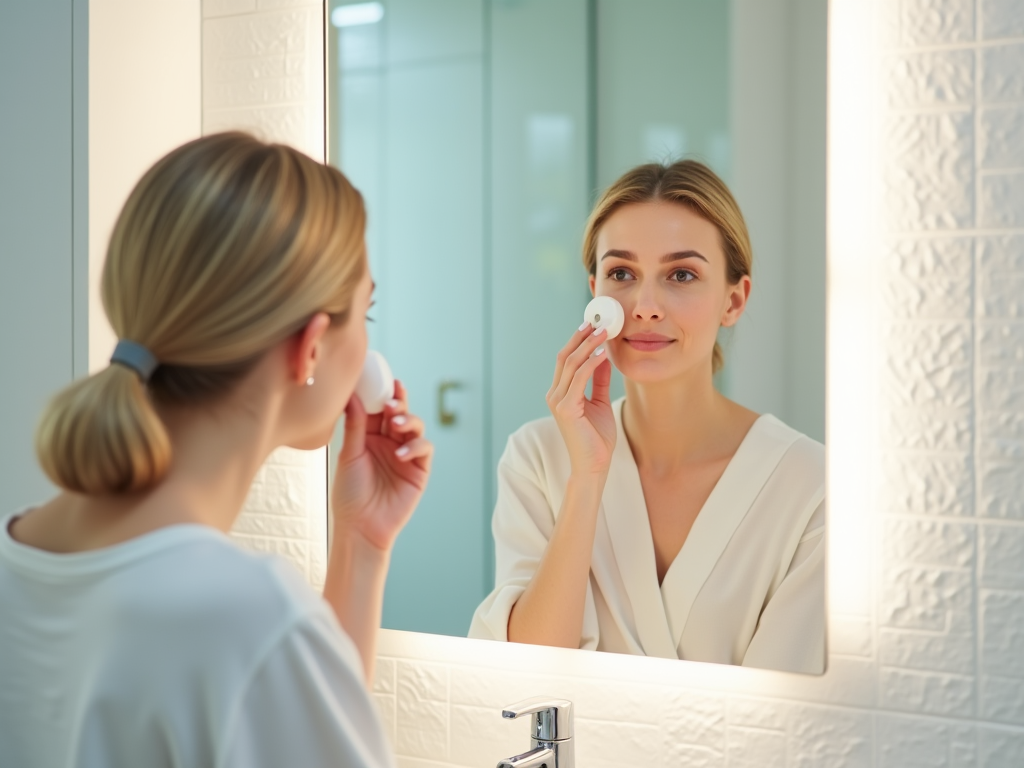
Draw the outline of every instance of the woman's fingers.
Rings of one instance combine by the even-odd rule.
[[[592,332],[593,328],[589,322],[585,322],[571,337],[566,344],[559,352],[556,358],[556,363],[552,385],[552,390],[558,385],[562,378],[562,374],[565,363],[568,358]]]
[[[343,445],[339,455],[339,463],[345,463],[361,455],[365,446],[367,422],[368,417],[364,407],[357,395],[353,394],[345,409],[345,419]]]
[[[417,416],[410,414],[400,414],[391,418],[388,427],[389,436],[397,440],[407,440],[411,437],[418,437],[423,435],[425,431],[425,426],[423,421]]]
[[[433,453],[433,445],[430,441],[423,437],[418,437],[402,445],[394,451],[396,457],[399,461],[407,463],[414,462],[418,468],[425,472],[429,472]]]
[[[601,365],[605,363],[607,359],[605,350],[601,350],[598,354],[591,356],[582,363],[574,374],[566,393],[565,401],[573,402],[581,402],[585,397],[587,383]]]
[[[562,378],[553,389],[552,393],[556,402],[561,401],[566,395],[576,374],[591,358],[599,346],[606,341],[607,333],[605,329],[601,328],[594,331],[581,342],[575,351],[568,356],[562,369]]]
[[[594,371],[592,393],[590,398],[592,402],[610,404],[610,386],[612,370],[610,361],[605,353],[600,357],[604,358]]]

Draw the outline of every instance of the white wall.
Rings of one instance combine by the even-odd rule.
[[[200,0],[161,2],[157,0],[89,0],[88,116],[89,274],[89,371],[97,371],[107,365],[116,340],[105,316],[99,296],[100,280],[108,241],[120,209],[140,176],[159,158],[178,145],[201,135]]]

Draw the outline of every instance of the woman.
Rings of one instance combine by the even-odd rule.
[[[475,613],[470,636],[816,673],[824,671],[824,447],[769,415],[759,416],[715,391],[712,375],[723,365],[716,334],[740,319],[751,291],[751,247],[742,214],[725,184],[703,164],[684,160],[670,166],[646,165],[629,171],[605,192],[588,221],[582,251],[592,294],[612,296],[624,306],[625,326],[614,340],[584,323],[560,352],[547,402],[553,417],[529,423],[512,435],[499,465],[499,492],[492,523],[496,544],[496,588]],[[609,399],[611,363],[625,376],[626,397],[613,403]],[[591,398],[584,393],[592,378]]]
[[[361,196],[340,173],[289,149],[234,132],[192,141],[160,160],[137,184],[115,225],[103,273],[103,303],[119,341],[111,366],[66,388],[45,412],[37,437],[38,460],[62,492],[48,503],[5,520],[0,536],[0,739],[5,766],[388,766],[393,762],[368,694],[389,552],[426,486],[432,452],[420,420],[409,414],[400,384],[382,416],[369,417],[353,393],[367,348],[365,322],[372,291],[364,244],[365,215]],[[284,562],[242,551],[227,538],[259,467],[279,445],[309,450],[326,445],[343,410],[347,422],[332,495],[333,540],[323,600]]]

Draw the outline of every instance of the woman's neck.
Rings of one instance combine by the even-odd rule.
[[[163,408],[161,415],[172,443],[172,464],[166,476],[153,490],[138,494],[122,494],[99,496],[65,493],[17,520],[11,531],[16,540],[34,547],[56,552],[77,552],[114,545],[171,525],[189,523],[206,525],[225,532],[231,529],[244,503],[256,474],[275,445],[270,431],[278,419],[272,403],[261,403],[261,419],[234,404],[215,409],[180,411]]]
[[[626,399],[622,410],[623,428],[638,467],[658,475],[671,473],[691,463],[731,457],[758,415],[731,401],[714,388],[710,371],[701,370],[671,380],[652,383],[642,383],[626,379]]]

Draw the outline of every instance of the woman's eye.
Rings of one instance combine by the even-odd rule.
[[[630,278],[630,273],[625,269],[619,268],[609,271],[608,278],[614,281],[623,281]]]
[[[682,283],[687,283],[696,279],[696,277],[691,271],[679,269],[672,273],[671,280]]]

